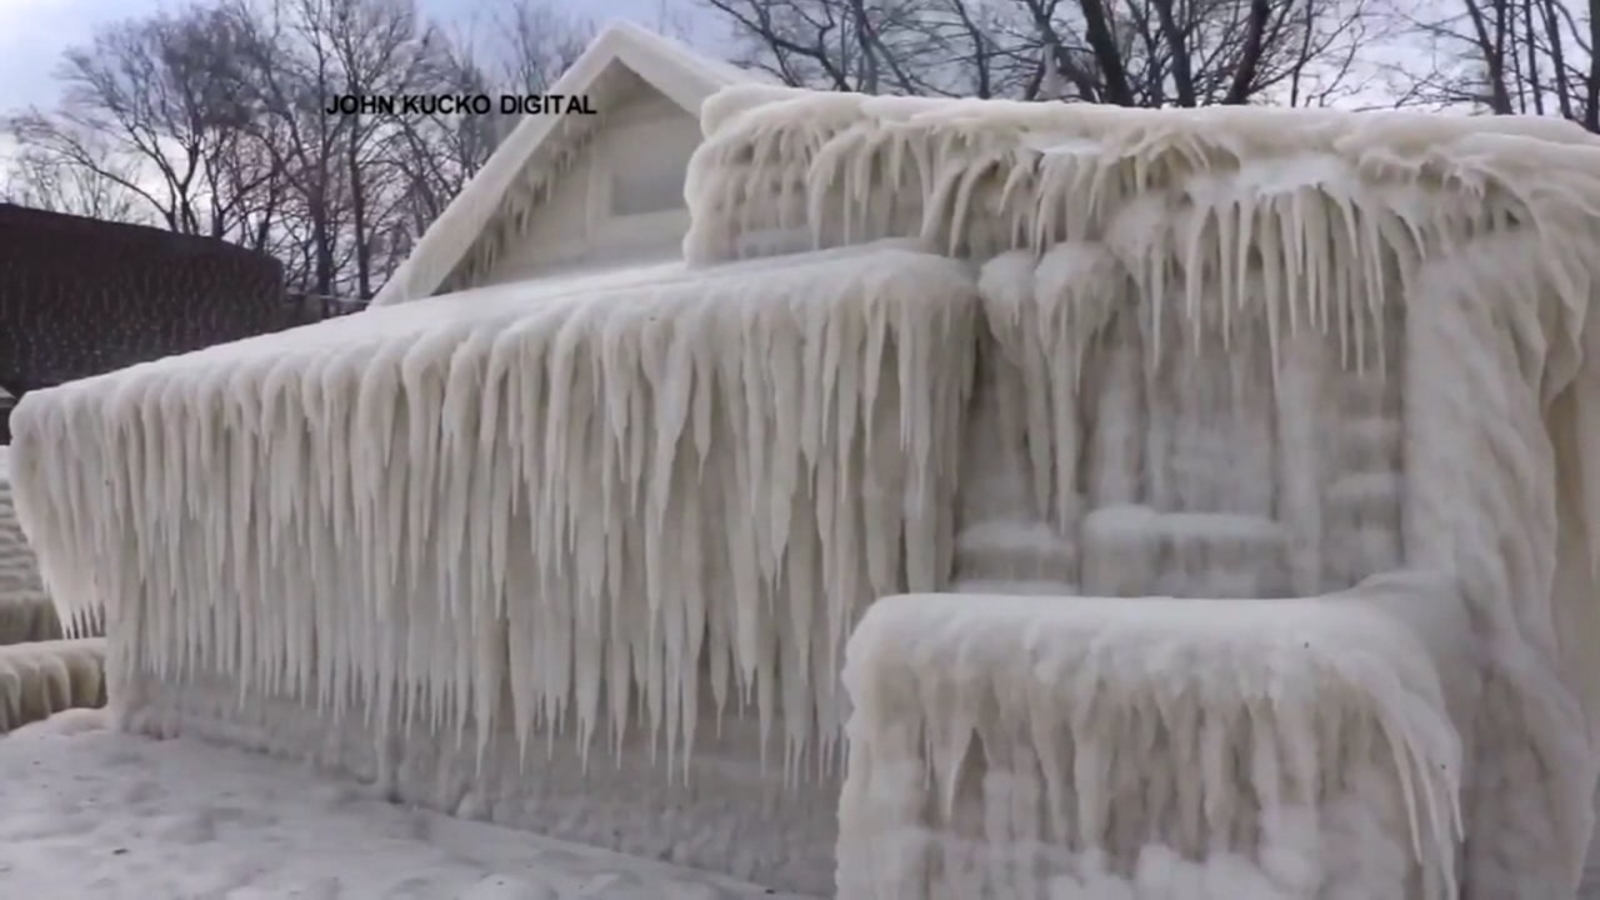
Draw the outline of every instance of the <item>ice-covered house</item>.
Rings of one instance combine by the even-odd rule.
[[[113,701],[128,729],[193,732],[336,764],[414,802],[842,898],[1559,898],[1576,894],[1600,771],[1600,537],[1600,318],[1600,142],[1554,121],[1243,109],[1159,111],[818,94],[741,85],[708,99],[686,185],[685,266],[599,279],[535,278],[436,296],[425,286],[357,315],[30,394],[16,413],[14,490],[53,595],[70,615],[108,607]]]
[[[699,54],[677,42],[622,20],[608,25],[547,93],[582,98],[594,113],[527,116],[424,235],[410,257],[374,300],[377,306],[469,287],[678,260],[689,221],[682,188],[690,156],[700,142],[699,111],[703,100],[725,86],[763,81],[757,74]]]

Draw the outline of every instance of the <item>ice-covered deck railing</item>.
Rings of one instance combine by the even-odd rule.
[[[947,574],[955,453],[970,378],[976,292],[968,269],[947,259],[882,248],[762,263],[595,291],[514,286],[407,304],[160,361],[30,395],[16,413],[13,466],[19,507],[52,588],[67,609],[80,614],[105,601],[116,654],[111,677],[149,671],[168,681],[216,670],[235,679],[241,692],[293,694],[337,715],[361,715],[383,727],[417,719],[458,733],[472,723],[482,742],[503,719],[502,690],[511,695],[510,722],[525,743],[537,727],[568,728],[585,750],[599,727],[618,742],[635,711],[681,760],[691,749],[705,686],[718,708],[754,698],[763,732],[780,731],[789,764],[837,751],[837,673],[847,633],[867,601],[902,589],[934,590]]]
[[[910,236],[951,254],[986,257],[1017,247],[1040,250],[1066,240],[1120,240],[1130,256],[1165,265],[1170,258],[1228,270],[1249,247],[1271,267],[1280,253],[1334,278],[1321,244],[1377,241],[1423,252],[1512,220],[1542,229],[1600,214],[1600,142],[1572,124],[1544,119],[1260,109],[1133,110],[1095,105],[880,97],[741,85],[709,99],[701,115],[707,140],[692,161],[686,190],[694,223],[686,240],[687,259],[698,262]],[[1199,243],[1204,230],[1222,231],[1230,250],[1219,257],[1215,239]],[[1316,276],[1292,264],[1277,271],[1292,289],[1295,276]]]
[[[1448,589],[1413,576],[1393,576],[1344,595],[1270,601],[949,595],[889,597],[872,606],[850,642],[845,678],[856,711],[849,728],[850,766],[840,805],[839,886],[840,897],[1183,898],[1456,898],[1462,750],[1428,646],[1388,606],[1432,607],[1413,620],[1445,625],[1457,606]]]

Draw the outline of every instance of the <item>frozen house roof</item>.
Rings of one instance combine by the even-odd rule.
[[[599,116],[570,116],[559,113],[530,115],[519,124],[420,239],[414,251],[376,295],[375,307],[437,294],[462,264],[492,259],[505,241],[525,224],[529,214],[604,121],[608,98],[623,97],[641,81],[698,118],[702,100],[726,86],[765,80],[759,75],[699,54],[680,43],[632,23],[611,22],[547,93],[588,96]]]

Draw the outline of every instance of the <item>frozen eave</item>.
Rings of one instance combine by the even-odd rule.
[[[671,760],[687,760],[701,712],[701,658],[718,713],[750,703],[792,767],[831,760],[842,715],[834,686],[844,641],[857,613],[874,595],[934,587],[947,563],[939,549],[940,515],[907,516],[904,510],[947,510],[977,302],[967,270],[954,260],[872,247],[693,272],[671,266],[550,283],[539,281],[429,298],[147,364],[30,394],[16,415],[17,513],[36,540],[46,581],[66,612],[82,618],[112,597],[112,615],[144,619],[120,664],[173,680],[218,668],[258,693],[287,692],[332,713],[461,732],[473,720],[487,741],[509,689],[516,735],[565,732],[585,751],[602,736],[619,743],[641,713]]]

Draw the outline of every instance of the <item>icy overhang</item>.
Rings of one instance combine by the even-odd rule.
[[[1249,212],[1335,204],[1368,215],[1385,226],[1384,242],[1424,244],[1458,240],[1477,224],[1510,219],[1553,232],[1600,217],[1600,141],[1571,123],[1549,119],[1243,108],[1132,110],[1095,105],[881,97],[738,85],[709,98],[701,115],[707,138],[691,163],[687,192],[694,223],[686,242],[686,258],[699,262],[812,246],[834,246],[891,237],[916,237],[956,255],[985,257],[1014,248],[1042,249],[1064,240],[1117,238],[1137,245],[1183,237],[1151,226],[1177,210],[1220,220],[1245,247],[1251,243]],[[749,241],[751,235],[790,234],[789,241]]]
[[[879,594],[936,587],[949,567],[946,535],[978,303],[971,272],[958,262],[897,248],[864,248],[691,271],[669,267],[565,282],[507,285],[417,301],[159,361],[28,395],[17,411],[13,465],[18,509],[57,603],[79,620],[107,605],[120,675],[153,674],[180,681],[205,672],[225,672],[250,693],[287,695],[341,715],[475,732],[485,742],[504,724],[525,742],[539,725],[570,728],[586,752],[602,725],[618,741],[642,702],[648,727],[686,760],[702,706],[756,701],[765,735],[778,730],[789,763],[837,751],[839,655],[858,611]]]

